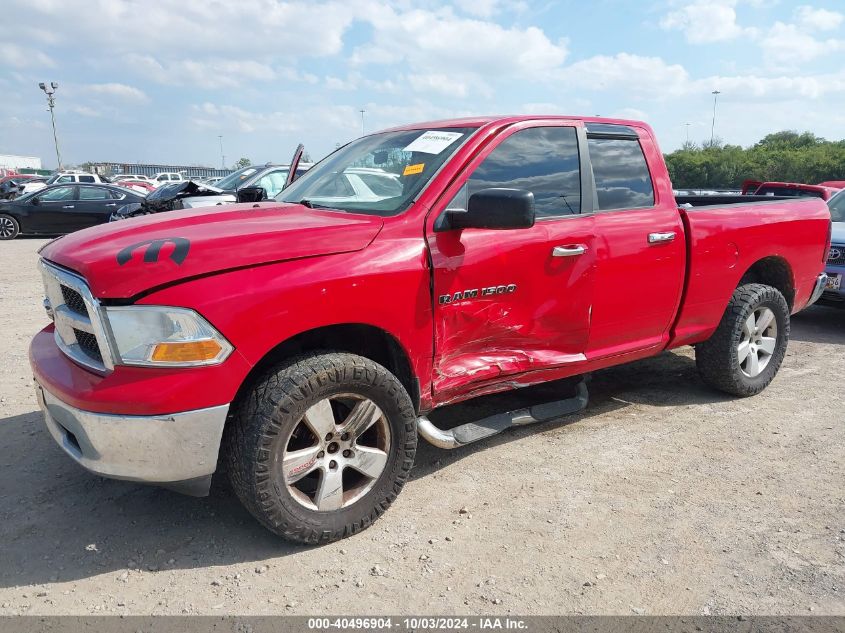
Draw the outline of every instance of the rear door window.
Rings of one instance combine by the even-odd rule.
[[[86,183],[94,183],[96,179],[92,176],[88,175],[81,175],[83,176],[79,176],[79,182]]]
[[[80,186],[80,200],[103,200],[110,199],[110,193],[106,188],[99,187]]]
[[[638,139],[628,139],[588,137],[588,145],[597,195],[599,212],[606,211],[649,207],[654,205],[653,184],[646,160]]]

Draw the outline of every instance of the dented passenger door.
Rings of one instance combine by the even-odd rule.
[[[433,273],[435,345],[433,385],[434,397],[442,402],[468,390],[483,390],[504,378],[538,370],[564,367],[584,360],[589,331],[595,261],[594,216],[590,213],[593,204],[591,171],[579,168],[586,138],[579,123],[567,121],[531,121],[510,127],[473,159],[432,210],[426,223]],[[470,195],[490,187],[529,191],[534,195],[536,219],[532,227],[502,230],[472,228],[448,229],[447,210],[466,210]]]

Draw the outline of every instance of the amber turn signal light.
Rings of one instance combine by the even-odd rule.
[[[149,360],[156,362],[184,363],[189,362],[202,362],[215,359],[221,351],[221,346],[216,340],[203,340],[187,342],[162,342],[155,345]]]

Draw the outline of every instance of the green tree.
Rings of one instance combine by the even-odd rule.
[[[676,188],[691,189],[738,189],[744,180],[799,182],[813,184],[827,180],[845,180],[845,140],[830,142],[809,132],[783,131],[768,135],[749,148],[724,144],[719,138],[699,144],[686,143],[678,150],[665,156],[673,184]]]
[[[247,158],[243,157],[236,161],[233,167],[236,170],[244,168],[249,166],[253,163]]]

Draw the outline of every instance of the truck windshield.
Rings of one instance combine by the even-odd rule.
[[[834,222],[845,222],[845,190],[836,195],[828,202],[831,214],[831,220]]]
[[[463,127],[408,130],[380,133],[358,139],[330,155],[277,195],[275,199],[281,202],[303,203],[308,206],[384,216],[396,215],[407,209],[416,196],[445,162],[469,137],[477,128]]]

